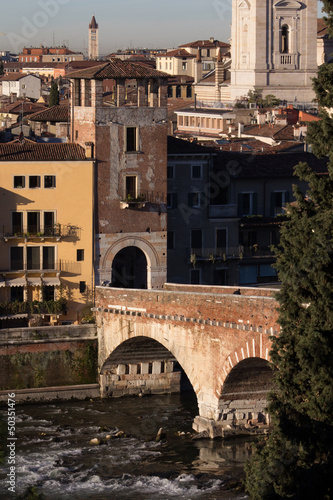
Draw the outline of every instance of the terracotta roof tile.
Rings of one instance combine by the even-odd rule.
[[[96,79],[100,80],[109,79],[127,79],[164,78],[168,78],[169,75],[160,71],[144,66],[138,63],[129,62],[118,59],[112,59],[112,60],[97,67],[79,71],[76,71],[68,75],[69,78]]]
[[[317,37],[323,38],[328,36],[328,28],[326,23],[324,19],[322,18],[318,18],[317,21]]]
[[[0,112],[3,113],[18,114],[22,113],[22,107],[23,109],[23,114],[25,115],[35,113],[41,111],[45,109],[45,105],[38,103],[33,103],[26,101],[21,101],[17,101],[6,105],[0,108]]]
[[[21,143],[17,140],[9,143],[0,144],[0,162],[3,161],[64,161],[68,160],[75,161],[86,159],[85,154],[85,150],[80,145],[72,143],[38,143],[25,139],[23,143]]]
[[[34,121],[44,121],[63,122],[67,122],[69,117],[68,106],[55,105],[49,108],[43,110],[39,112],[33,114],[29,116],[29,120]]]
[[[162,53],[158,54],[158,57],[169,57],[184,58],[182,57],[191,58],[196,58],[196,56],[183,49],[176,49],[165,53]]]
[[[197,40],[197,41],[184,44],[180,45],[180,47],[204,48],[214,48],[218,47],[225,48],[229,48],[230,44],[216,40],[213,41],[209,40]]]

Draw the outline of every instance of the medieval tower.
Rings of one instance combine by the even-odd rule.
[[[94,14],[91,21],[89,25],[89,40],[88,55],[88,59],[91,60],[98,60],[99,56],[98,37],[98,25],[96,21]]]
[[[231,100],[236,100],[247,94],[249,88],[259,88],[263,90],[263,95],[274,94],[283,101],[310,103],[314,97],[312,87],[312,78],[316,76],[317,67],[316,52],[317,24],[317,2],[313,0],[306,0],[302,3],[295,0],[233,0],[231,43],[232,50],[231,77]]]

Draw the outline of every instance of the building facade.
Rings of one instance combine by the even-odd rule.
[[[246,0],[233,0],[232,13],[231,46],[231,82],[230,89],[232,102],[243,97],[250,89],[257,88],[263,89],[263,95],[273,94],[280,99],[290,102],[311,103],[314,97],[314,92],[312,88],[312,78],[316,76],[317,66],[317,2],[313,0],[308,0],[302,3],[292,0],[274,2],[270,0],[262,1],[255,0],[250,3]]]
[[[161,288],[166,280],[167,223],[166,214],[167,181],[166,177],[167,149],[167,74],[126,61],[113,60],[102,66],[72,73],[69,77],[72,81],[72,136],[74,141],[82,145],[90,143],[96,163],[96,183],[97,187],[96,214],[96,283],[128,288]],[[103,83],[107,81],[113,82],[115,87],[114,100],[103,103]],[[129,80],[133,86],[133,92],[126,94]]]
[[[66,310],[59,312],[54,304],[49,304],[49,313],[44,309],[44,322],[68,322],[73,323],[81,320],[84,314],[83,310],[93,301],[94,278],[93,271],[93,229],[94,197],[93,180],[94,172],[92,159],[86,159],[85,150],[79,146],[71,144],[38,144],[28,140],[0,144],[0,177],[1,181],[0,194],[1,231],[0,246],[0,302],[3,304],[11,302],[58,302],[61,298],[66,300]],[[37,313],[38,308],[32,305],[30,311]]]

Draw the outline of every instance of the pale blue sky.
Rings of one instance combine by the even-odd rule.
[[[93,0],[0,0],[0,33],[5,33],[5,36],[0,36],[0,50],[10,50],[14,52],[21,50],[23,46],[53,45],[54,41],[58,45],[67,44],[73,50],[84,51],[88,44],[88,25],[94,12],[99,27],[100,51],[104,55],[120,48],[134,47],[163,48],[175,47],[181,44],[199,39],[207,39],[212,36],[217,39],[227,42],[230,35],[231,9],[231,0]]]

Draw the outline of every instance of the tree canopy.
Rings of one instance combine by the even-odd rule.
[[[49,103],[49,107],[51,107],[59,104],[59,92],[57,83],[54,80],[51,85]]]

